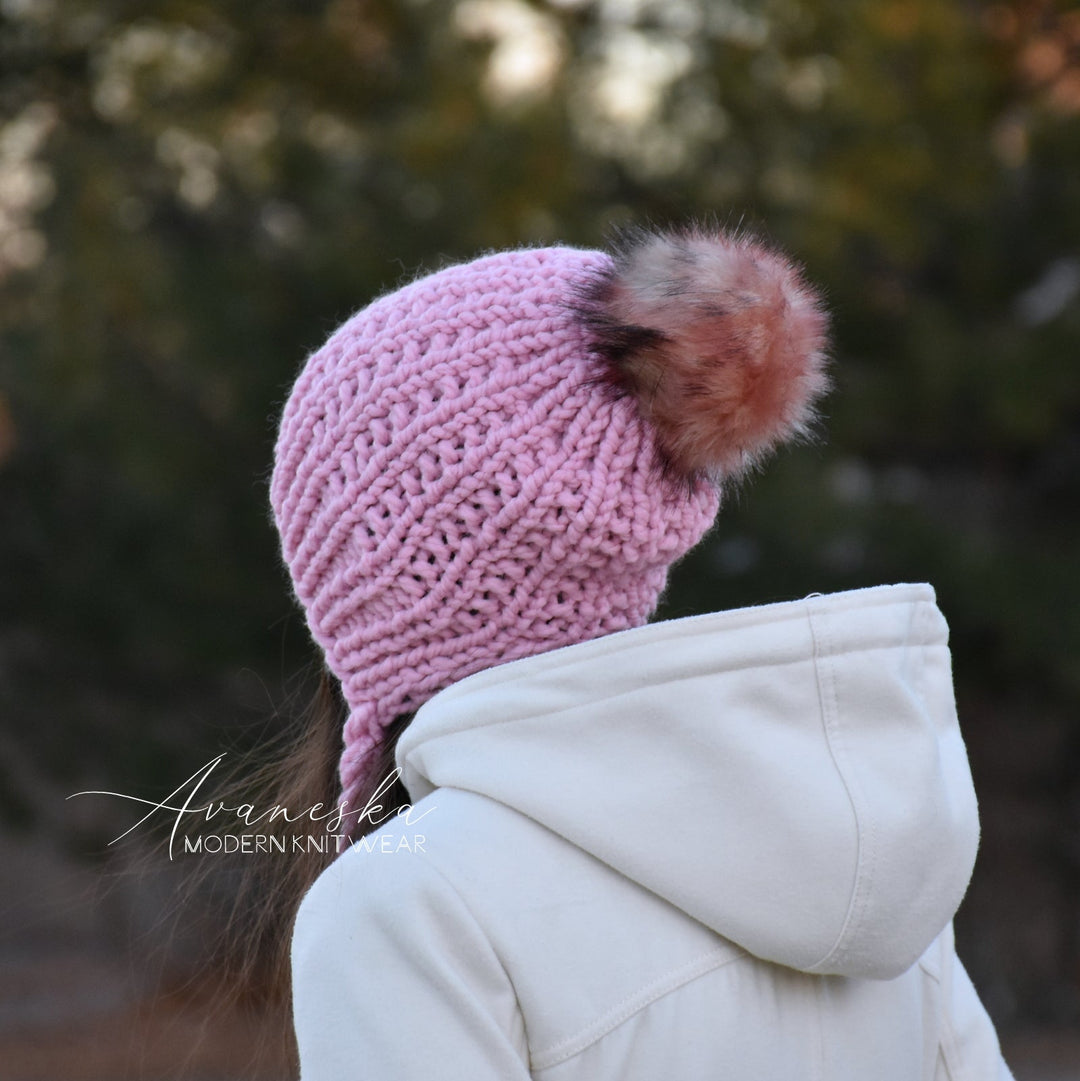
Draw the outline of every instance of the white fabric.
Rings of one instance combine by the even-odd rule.
[[[955,713],[946,625],[929,586],[901,584],[655,624],[486,670],[450,687],[424,705],[398,744],[398,763],[415,806],[324,871],[300,908],[293,940],[295,1018],[304,1081],[359,1079],[618,1081],[1008,1079],[993,1029],[953,950],[951,921],[971,874],[978,838],[976,800]]]

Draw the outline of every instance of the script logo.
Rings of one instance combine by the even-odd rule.
[[[423,851],[424,835],[414,834],[411,840],[406,836],[368,835],[351,842],[342,827],[353,818],[357,825],[366,822],[377,825],[391,818],[403,818],[406,825],[413,825],[435,809],[433,805],[416,814],[411,804],[388,809],[379,801],[400,776],[401,770],[396,768],[382,780],[363,808],[350,810],[347,801],[331,807],[320,802],[297,812],[277,804],[260,811],[253,803],[242,802],[232,807],[214,799],[196,806],[198,793],[226,756],[224,752],[209,761],[159,802],[114,791],[88,790],[73,793],[68,799],[80,796],[106,796],[134,802],[149,808],[138,821],[108,843],[114,844],[159,815],[173,815],[168,847],[171,860],[182,823],[201,817],[208,823],[241,823],[252,830],[282,820],[285,824],[308,823],[320,827],[321,835],[293,836],[288,839],[272,834],[226,832],[191,838],[183,837],[186,852],[328,852],[332,843],[339,852],[347,843],[368,852],[409,851]]]

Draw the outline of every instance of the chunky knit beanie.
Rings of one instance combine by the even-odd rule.
[[[486,667],[644,624],[657,605],[670,566],[698,542],[715,518],[722,482],[743,472],[779,442],[804,433],[823,389],[826,320],[817,298],[787,260],[753,240],[702,229],[627,236],[613,254],[567,248],[510,251],[442,270],[379,299],[344,323],[307,361],[286,404],[277,441],[270,494],[284,558],[313,636],[342,687],[349,709],[340,768],[342,799],[354,808],[385,726],[455,681]]]

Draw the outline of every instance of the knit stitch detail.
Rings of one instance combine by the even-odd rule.
[[[446,686],[484,668],[643,624],[656,607],[671,564],[697,542],[716,516],[718,489],[702,481],[681,492],[659,482],[654,437],[630,399],[615,400],[596,385],[601,364],[573,307],[583,285],[610,264],[601,252],[554,248],[501,253],[440,271],[378,300],[346,321],[307,362],[286,405],[277,440],[271,499],[295,593],[350,707],[340,771],[344,797],[356,793],[383,728]]]

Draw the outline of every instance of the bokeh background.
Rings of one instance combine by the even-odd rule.
[[[1022,1078],[1080,1077],[1080,223],[1080,9],[1044,0],[238,0],[0,0],[0,860],[0,1072],[13,1079],[288,1077],[292,1067],[274,1043],[284,1021],[258,999],[222,1007],[212,992],[223,979],[200,903],[174,904],[190,869],[142,831],[108,844],[138,818],[129,802],[69,794],[95,788],[159,799],[217,752],[243,758],[298,718],[311,682],[312,651],[278,561],[265,493],[276,418],[301,361],[352,310],[417,273],[497,247],[563,242],[597,246],[622,224],[702,218],[751,227],[790,250],[825,289],[835,320],[835,391],[827,404],[823,444],[789,451],[727,503],[714,536],[677,571],[663,614],[670,616],[891,581],[931,581],[951,625],[959,706],[982,806],[983,842],[976,875],[957,922],[960,951]]]

